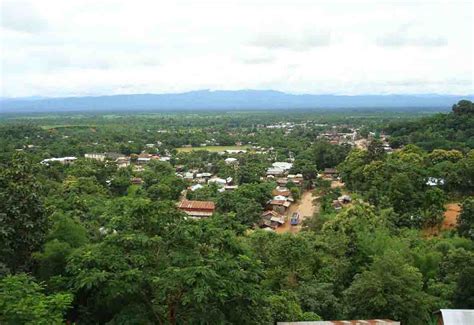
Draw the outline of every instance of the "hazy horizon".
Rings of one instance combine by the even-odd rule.
[[[302,109],[306,110],[345,109],[362,109],[397,110],[409,111],[414,110],[445,111],[451,108],[453,104],[463,99],[474,99],[473,95],[357,95],[353,96],[301,94],[297,95],[271,90],[264,91],[254,90],[230,91],[212,91],[204,90],[181,93],[149,94],[130,94],[103,96],[70,97],[48,98],[36,98],[2,99],[0,113],[49,112],[66,112],[79,111],[88,112],[111,111],[167,111],[246,110],[293,110]]]
[[[186,91],[166,92],[157,92],[141,93],[137,92],[125,93],[86,94],[66,96],[48,96],[36,95],[12,97],[0,97],[0,100],[32,100],[73,98],[96,97],[128,96],[155,95],[175,95],[195,93],[210,93],[225,92],[229,93],[246,92],[273,92],[287,95],[302,96],[320,96],[349,97],[378,96],[382,97],[391,96],[395,96],[432,97],[463,97],[461,96],[470,97],[474,96],[474,92],[461,94],[461,93],[456,94],[442,93],[366,93],[356,94],[334,93],[321,93],[297,92],[283,91],[272,89],[255,89],[243,88],[241,89],[195,89]]]

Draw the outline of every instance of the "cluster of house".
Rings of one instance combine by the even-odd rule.
[[[367,139],[363,139],[359,133],[357,129],[349,128],[350,132],[339,132],[335,126],[334,126],[332,130],[322,133],[318,137],[318,139],[326,139],[329,143],[337,145],[344,144],[348,144],[352,146],[357,146],[366,149],[369,142],[376,138],[375,132],[369,132]],[[392,153],[393,150],[389,144],[387,138],[383,133],[380,136],[384,150],[388,153]]]
[[[205,184],[214,184],[218,186],[218,190],[219,192],[235,190],[238,186],[233,184],[233,177],[221,178],[216,176],[211,173],[207,172],[200,172],[197,170],[191,170],[186,172],[176,172],[177,176],[193,184],[188,187],[188,190],[193,191],[203,188]]]
[[[286,219],[286,214],[294,200],[289,189],[281,186],[277,186],[272,192],[273,198],[267,202],[266,210],[262,213],[259,225],[261,229],[262,228],[266,229],[273,230],[279,227],[285,223]]]
[[[286,219],[285,215],[291,205],[294,201],[290,191],[286,186],[289,182],[293,182],[297,186],[302,185],[303,179],[301,174],[292,175],[287,173],[293,167],[292,163],[284,162],[275,162],[267,171],[267,179],[275,179],[275,175],[280,178],[276,179],[278,185],[273,191],[273,198],[267,202],[266,210],[262,213],[259,225],[262,228],[275,229],[284,224]],[[204,187],[205,184],[216,184],[219,188],[219,192],[234,190],[239,186],[233,184],[233,177],[221,178],[207,172],[201,172],[198,170],[191,170],[186,172],[182,171],[177,171],[176,175],[193,184],[188,187],[188,191],[195,191]],[[193,218],[200,218],[210,216],[215,208],[214,203],[210,201],[196,201],[184,200],[179,203],[178,208],[183,211],[189,216]],[[238,164],[238,159],[230,157],[225,160],[226,164]]]
[[[300,174],[288,174],[294,164],[287,162],[275,162],[267,169],[266,174],[267,179],[275,180],[278,184],[272,193],[273,197],[267,202],[265,211],[261,214],[261,218],[258,225],[261,228],[272,231],[285,224],[289,210],[294,201],[291,191],[287,186],[290,182],[298,186],[302,186],[304,177]],[[193,184],[188,187],[188,191],[195,191],[204,187],[204,184],[216,184],[221,192],[228,190],[233,190],[238,187],[232,184],[232,177],[226,179],[217,177],[211,173],[192,170],[176,174]],[[199,218],[211,216],[214,211],[215,207],[214,203],[210,201],[194,201],[184,200],[179,203],[178,208],[183,211],[189,216],[193,218]],[[345,205],[351,203],[352,199],[349,195],[342,195],[338,199],[333,201],[332,205],[336,210],[340,210]],[[335,168],[326,168],[319,177],[329,180],[338,180],[339,174]],[[236,158],[231,159],[227,158],[225,163],[239,163]]]
[[[125,168],[131,165],[131,157],[119,153],[109,152],[103,153],[87,153],[83,156],[88,159],[92,159],[100,161],[107,161],[105,160],[116,161],[118,168]],[[141,166],[139,165],[144,165],[148,163],[153,160],[168,161],[172,158],[169,156],[163,156],[156,154],[142,153],[137,156],[136,161],[136,165]],[[140,171],[141,167],[137,167],[137,171]]]
[[[291,195],[291,192],[288,188],[278,187],[273,192],[273,198],[267,202],[266,210],[261,214],[261,218],[258,226],[264,229],[273,230],[284,224],[286,220],[286,216],[285,215],[288,209],[294,201]],[[215,204],[211,201],[198,201],[184,199],[178,203],[178,209],[182,211],[190,218],[195,219],[199,219],[212,216],[215,211]],[[190,187],[190,190],[200,188],[201,184],[195,184]]]
[[[238,187],[232,184],[233,178],[229,177],[225,179],[214,176],[212,173],[206,172],[200,172],[199,170],[181,171],[184,166],[176,166],[177,171],[176,175],[182,178],[192,184],[188,188],[189,191],[195,191],[203,188],[205,184],[215,184],[219,187],[219,191],[233,190]],[[185,213],[190,219],[199,219],[212,216],[215,211],[215,203],[211,201],[200,201],[183,199],[178,204],[178,209]]]
[[[268,129],[281,129],[285,130],[286,135],[287,134],[291,132],[295,127],[306,127],[306,123],[301,123],[285,122],[281,122],[279,123],[268,125],[265,127]]]
[[[293,164],[288,162],[274,162],[271,167],[268,168],[266,172],[267,177],[272,176],[274,177],[277,176],[287,175],[289,171],[293,166]]]
[[[111,152],[105,152],[101,153],[86,153],[83,158],[90,159],[99,161],[103,162],[106,161],[112,161],[116,163],[118,168],[125,168],[131,165],[131,157],[119,153]],[[171,157],[167,156],[162,156],[144,153],[137,156],[136,161],[133,167],[135,171],[142,171],[145,164],[152,160],[169,161]],[[46,165],[53,162],[58,162],[62,164],[67,165],[74,163],[78,159],[75,157],[61,157],[57,158],[53,158],[45,159],[40,163]],[[138,177],[134,177],[129,181],[133,184],[137,185],[142,184],[142,179]]]
[[[271,167],[266,170],[266,178],[269,180],[273,180],[280,186],[285,186],[290,182],[294,184],[299,187],[303,187],[303,175],[299,173],[297,174],[289,174],[289,172],[293,166],[293,164],[288,162],[274,162]]]
[[[284,224],[286,220],[286,215],[290,207],[294,202],[290,189],[286,187],[289,183],[293,183],[296,186],[302,188],[304,179],[302,174],[289,174],[289,172],[293,166],[293,164],[289,162],[274,162],[266,171],[266,178],[269,180],[273,180],[277,183],[277,187],[273,191],[273,198],[267,202],[266,210],[262,213],[259,225],[263,229],[273,230]]]
[[[334,144],[340,144],[347,143],[353,145],[358,136],[357,130],[353,129],[350,129],[351,132],[339,132],[336,127],[332,127],[334,128],[328,132],[322,133],[318,136],[318,139],[324,139],[328,141],[329,143]]]

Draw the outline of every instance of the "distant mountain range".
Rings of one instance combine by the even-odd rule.
[[[452,105],[461,99],[474,99],[473,95],[464,96],[450,95],[357,95],[353,96],[339,95],[317,95],[303,94],[299,95],[270,90],[254,90],[216,91],[203,90],[172,94],[139,94],[123,95],[51,98],[35,97],[10,99],[6,98],[0,99],[0,113],[60,112],[79,111],[83,112],[114,111],[164,111],[201,110],[234,110],[313,109],[373,109],[406,110],[418,108],[441,111],[450,109]]]

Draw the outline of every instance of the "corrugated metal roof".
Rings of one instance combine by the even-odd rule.
[[[271,200],[270,203],[270,205],[285,205],[283,204],[287,201],[283,200]]]
[[[284,218],[280,216],[280,217],[273,216],[275,217],[271,217],[270,221],[280,223],[278,224],[283,224],[285,223]]]
[[[272,216],[277,217],[281,216],[280,214],[275,211],[271,210],[266,210],[268,211],[264,211],[261,215],[262,217],[267,216]]]
[[[215,206],[214,202],[210,201],[196,201],[185,200],[181,201],[178,207],[181,209],[198,210],[214,210]]]
[[[292,322],[277,322],[277,325],[400,325],[400,322],[386,319],[374,319],[370,320],[348,320],[326,321],[312,321]]]
[[[470,310],[466,309],[465,310],[457,309],[441,309],[440,311],[442,316],[443,322],[444,325],[470,325],[474,324],[474,310]]]

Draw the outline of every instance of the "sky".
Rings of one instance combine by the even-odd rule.
[[[16,97],[39,96],[50,97],[147,93],[171,93],[205,89],[217,90],[270,89],[293,93],[324,94],[473,94],[474,25],[472,1],[382,1],[332,1],[264,0],[217,1],[73,0],[0,0],[1,8],[0,35],[0,97]]]

